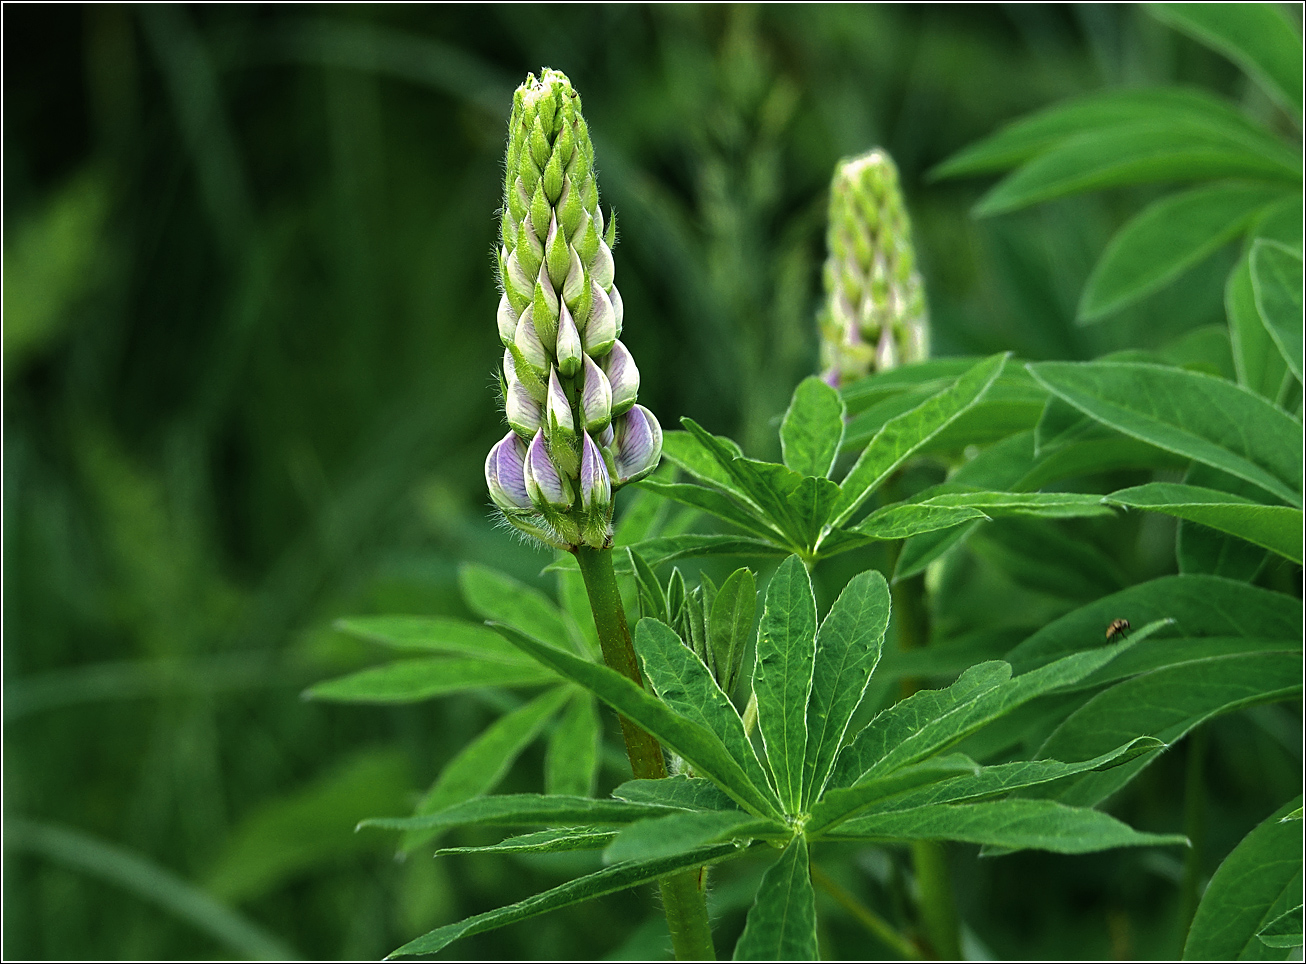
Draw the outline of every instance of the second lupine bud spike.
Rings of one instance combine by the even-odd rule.
[[[546,69],[538,79],[531,74],[515,94],[509,131],[498,261],[501,290],[497,327],[505,349],[502,383],[506,413],[513,432],[493,449],[485,470],[492,500],[514,527],[550,545],[574,549],[582,544],[603,549],[611,543],[612,491],[653,471],[661,455],[662,433],[655,417],[636,403],[640,375],[628,350],[619,342],[625,307],[614,281],[614,219],[600,211],[591,137],[581,112],[581,100],[563,73]]]
[[[836,388],[874,372],[928,357],[928,323],[923,284],[916,268],[909,223],[894,164],[887,154],[877,149],[838,164],[832,181],[827,239],[828,255],[824,273],[826,300],[819,317],[824,378]]]

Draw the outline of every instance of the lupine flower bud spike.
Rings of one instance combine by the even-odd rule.
[[[636,403],[640,376],[629,351],[619,341],[625,308],[615,282],[615,219],[600,211],[592,142],[581,112],[581,100],[563,73],[546,69],[538,79],[531,74],[514,95],[506,160],[498,265],[501,293],[496,322],[505,349],[502,380],[505,412],[512,431],[493,448],[486,462],[487,488],[506,520],[526,534],[558,548],[607,547],[611,540],[612,497],[615,490],[652,472],[661,457],[662,433],[655,417]]]
[[[827,298],[819,316],[824,377],[833,387],[844,385],[873,372],[924,359],[928,356],[928,323],[923,284],[916,268],[908,220],[893,161],[879,149],[839,163],[832,181],[829,214],[827,261],[823,273]]]

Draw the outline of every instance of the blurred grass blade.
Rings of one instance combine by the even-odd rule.
[[[903,463],[964,413],[980,401],[1002,372],[1008,356],[1001,354],[982,360],[964,373],[951,385],[912,409],[890,420],[877,432],[843,480],[839,499],[831,513],[830,525],[835,528],[846,521],[868,497]]]
[[[171,871],[138,854],[72,829],[8,816],[5,822],[4,844],[7,850],[35,853],[83,873],[89,874],[121,887],[183,919],[244,958],[254,960],[284,960],[297,959],[293,951],[273,935]]]
[[[1072,137],[1033,159],[1002,180],[978,202],[973,212],[980,217],[1001,214],[1064,196],[1126,185],[1226,177],[1265,181],[1291,189],[1301,184],[1301,156],[1271,138],[1201,123],[1144,121]]]
[[[1297,563],[1302,563],[1303,514],[1301,510],[1285,506],[1265,505],[1228,493],[1196,486],[1171,483],[1149,483],[1144,485],[1118,491],[1104,497],[1103,501],[1115,505],[1163,513],[1228,533],[1275,552]]]
[[[604,666],[583,661],[505,626],[494,625],[495,629],[524,651],[595,694],[599,699],[641,727],[691,764],[699,773],[712,779],[743,807],[762,815],[773,816],[778,814],[769,789],[756,787],[716,733],[676,713],[659,699],[619,673]]]
[[[444,768],[433,785],[421,799],[414,811],[417,815],[433,813],[492,791],[526,747],[535,740],[547,722],[561,707],[575,690],[565,685],[552,688],[521,707],[502,716],[461,749]],[[399,847],[403,851],[409,851],[431,839],[434,834],[416,832],[405,835]]]
[[[1066,806],[1052,801],[1012,799],[992,802],[931,805],[908,810],[853,819],[842,825],[838,834],[839,839],[906,840],[951,840],[1010,850],[1035,849],[1071,854],[1080,854],[1126,846],[1185,845],[1189,842],[1183,835],[1146,833],[1135,830],[1113,817],[1095,810]]]
[[[1301,252],[1274,241],[1258,237],[1250,250],[1250,265],[1255,304],[1262,322],[1298,381],[1303,379],[1303,261]]]
[[[1145,208],[1114,235],[1086,282],[1078,309],[1078,319],[1082,324],[1099,320],[1156,291],[1235,238],[1264,207],[1284,195],[1280,189],[1254,184],[1229,183],[1204,186],[1162,198]]]
[[[784,823],[774,820],[762,820],[741,811],[706,810],[702,811],[685,811],[640,821],[623,827],[603,854],[604,863],[611,864],[633,861],[644,861],[674,856],[715,843],[730,841],[741,844],[756,836],[767,835],[782,837],[787,835],[788,829]]]
[[[780,802],[775,799],[765,772],[745,731],[742,719],[703,663],[671,628],[655,619],[645,618],[638,622],[634,643],[649,683],[670,709],[715,734],[747,776],[751,784],[768,797],[773,806]]]
[[[454,618],[395,615],[344,618],[337,621],[334,626],[340,631],[401,650],[413,650],[465,656],[476,656],[516,663],[523,662],[523,655],[495,633],[482,625]]]
[[[434,953],[458,938],[485,932],[553,910],[634,887],[686,868],[697,867],[735,855],[740,852],[733,844],[718,844],[682,855],[645,862],[620,864],[571,881],[517,903],[438,928],[404,945],[389,955],[387,959],[403,956]]]
[[[837,391],[816,376],[809,376],[795,389],[790,405],[781,423],[780,436],[784,464],[801,475],[828,478],[843,437],[845,406]]]
[[[819,959],[818,951],[815,894],[812,884],[807,842],[802,834],[796,834],[779,858],[764,874],[755,901],[747,916],[744,930],[738,941],[733,955],[735,960],[780,960],[803,961]]]
[[[549,739],[545,759],[545,785],[547,794],[589,796],[594,794],[599,764],[599,749],[602,737],[602,730],[594,700],[586,691],[576,691],[570,704],[562,715]]]
[[[1301,795],[1278,809],[1243,838],[1217,869],[1203,895],[1189,931],[1183,953],[1184,960],[1227,960],[1264,958],[1268,956],[1258,944],[1257,933],[1281,915],[1301,903],[1303,827],[1301,820],[1282,821],[1286,813],[1301,806]]]
[[[773,575],[767,590],[757,641],[752,689],[757,700],[757,721],[779,797],[787,814],[800,813],[807,737],[806,710],[812,688],[817,626],[816,605],[809,576],[799,557],[791,554]]]
[[[1295,598],[1235,580],[1205,575],[1170,575],[1136,585],[1090,603],[1050,623],[1017,645],[1006,657],[1017,671],[1024,672],[1064,655],[1101,643],[1107,626],[1116,618],[1125,618],[1138,625],[1171,615],[1175,620],[1175,631],[1187,637],[1218,636],[1277,639],[1301,638],[1302,632],[1301,603]]]
[[[806,812],[811,802],[820,797],[842,744],[850,721],[879,662],[890,615],[890,595],[888,586],[882,574],[872,569],[851,579],[836,600],[817,632],[811,691],[806,710],[807,739],[803,771],[802,811]]]
[[[1274,3],[1156,3],[1147,5],[1147,9],[1160,20],[1226,56],[1244,70],[1281,106],[1299,119],[1302,113],[1303,45],[1297,28]]]
[[[347,676],[317,684],[305,692],[305,698],[336,701],[385,704],[419,702],[441,695],[487,686],[536,686],[558,681],[556,675],[537,665],[508,663],[470,658],[432,658],[399,660],[363,670]]]
[[[1216,376],[1158,365],[1120,362],[1046,362],[1027,365],[1034,377],[1055,394],[1101,422],[1124,433],[1242,478],[1300,509],[1302,505],[1302,424],[1259,396]]]

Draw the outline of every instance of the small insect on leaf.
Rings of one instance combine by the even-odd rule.
[[[1122,639],[1126,636],[1131,625],[1127,619],[1117,618],[1112,621],[1106,630],[1105,637],[1107,642]]]

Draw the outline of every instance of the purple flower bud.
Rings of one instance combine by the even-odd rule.
[[[490,450],[485,463],[485,475],[490,496],[496,505],[505,512],[512,512],[531,509],[531,503],[524,480],[525,444],[514,432],[510,432]]]
[[[622,485],[644,478],[656,468],[660,460],[662,449],[662,431],[658,422],[651,412],[641,405],[636,405],[622,417],[614,421],[615,436],[613,445],[617,484]]]
[[[615,313],[609,297],[597,281],[591,280],[592,303],[583,334],[584,348],[587,354],[597,356],[607,353],[611,348],[617,337],[615,321]]]
[[[505,392],[505,416],[513,431],[524,438],[530,438],[540,429],[542,422],[542,407],[531,395],[521,380],[512,378],[507,381]]]
[[[549,370],[550,362],[535,327],[533,311],[530,305],[520,315],[514,336],[514,343],[524,360],[541,375]]]
[[[565,435],[573,435],[575,431],[575,425],[570,404],[559,380],[556,369],[550,372],[547,401],[547,414],[549,431],[551,435],[561,432]]]
[[[614,416],[624,413],[634,404],[637,398],[640,382],[639,372],[632,356],[621,341],[616,341],[603,363],[603,369],[610,385],[612,397],[612,412]]]
[[[614,432],[611,422],[598,434],[598,443],[601,448],[606,449],[611,446],[614,440]]]
[[[556,344],[556,352],[558,363],[558,368],[563,375],[570,377],[580,371],[584,357],[580,335],[570,311],[564,302],[560,307],[559,318],[559,325]]]
[[[584,378],[581,401],[581,410],[585,428],[592,431],[600,430],[611,422],[612,400],[612,391],[607,377],[589,355],[584,355]]]
[[[610,289],[608,293],[614,312],[616,333],[619,338],[623,330],[624,316],[624,304],[618,288],[614,284]]]
[[[601,240],[599,245],[598,252],[589,267],[592,278],[606,291],[611,287],[614,279],[614,263],[611,251],[607,243]]]
[[[525,272],[515,250],[506,257],[506,277],[504,282],[518,297],[529,303],[534,294],[535,285]]]
[[[526,488],[532,503],[541,510],[565,510],[572,504],[573,496],[568,480],[559,473],[549,456],[543,432],[538,430],[530,444],[525,459],[524,479]]]
[[[580,470],[580,496],[582,507],[587,510],[604,509],[610,504],[612,493],[608,470],[601,453],[588,433],[582,433],[582,454]]]
[[[497,313],[497,322],[498,332],[502,343],[506,346],[513,341],[519,315],[513,308],[506,292],[501,295]]]

